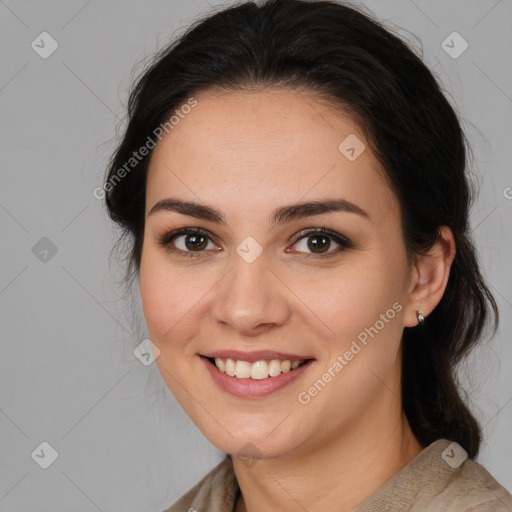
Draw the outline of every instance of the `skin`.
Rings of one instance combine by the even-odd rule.
[[[424,448],[414,436],[400,405],[401,339],[403,328],[418,325],[417,309],[427,318],[443,296],[456,248],[450,229],[441,227],[441,240],[424,256],[409,264],[402,236],[400,206],[359,126],[348,115],[310,94],[289,89],[268,89],[248,92],[224,93],[206,91],[194,96],[199,103],[157,145],[151,159],[147,182],[146,217],[139,285],[149,337],[161,351],[156,363],[170,391],[203,434],[221,451],[232,454],[235,473],[241,489],[236,511],[283,510],[349,511],[370,496]],[[218,349],[274,350],[312,356],[317,360],[297,381],[274,393],[260,398],[238,398],[227,393],[215,385],[197,354]],[[354,213],[332,212],[295,220],[269,230],[269,218],[273,209],[293,202],[344,197],[369,213],[370,221]],[[325,387],[305,405],[296,398],[319,379],[365,328],[372,326],[396,302],[403,307]],[[169,196],[206,203],[225,213],[227,227],[170,211],[147,215],[154,203]],[[199,227],[213,235],[196,258],[169,252],[157,241],[168,232],[182,227]],[[337,242],[320,247],[332,257],[316,257],[308,243],[314,235],[295,241],[294,235],[303,229],[324,227],[346,236],[355,246],[337,253]],[[349,134],[355,134],[367,147],[355,161],[349,161],[337,148]],[[250,265],[237,254],[236,247],[250,235],[264,250]],[[173,244],[187,255],[195,249],[182,235]]]

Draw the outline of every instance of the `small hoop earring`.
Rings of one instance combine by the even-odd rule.
[[[424,324],[424,317],[421,311],[417,311],[418,324],[421,328]]]

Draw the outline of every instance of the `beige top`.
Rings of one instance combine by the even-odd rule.
[[[429,445],[379,489],[351,512],[512,512],[512,496],[504,487],[499,484],[483,466],[467,457],[467,453],[456,443],[442,438]],[[163,512],[234,512],[239,490],[231,459],[227,456],[200,481],[174,504]]]

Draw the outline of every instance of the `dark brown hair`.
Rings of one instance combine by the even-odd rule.
[[[269,0],[261,3],[243,2],[197,20],[184,34],[159,53],[138,80],[130,95],[128,107],[128,123],[124,136],[109,165],[105,182],[110,184],[133,154],[176,109],[195,93],[211,88],[232,91],[271,87],[299,88],[319,95],[350,113],[363,129],[372,150],[381,163],[401,206],[404,239],[410,260],[428,250],[437,240],[439,227],[445,225],[453,231],[456,245],[456,253],[445,292],[440,302],[427,318],[423,327],[405,328],[403,334],[402,400],[404,410],[415,436],[425,446],[440,438],[457,441],[473,459],[478,453],[481,437],[480,427],[460,395],[456,372],[458,364],[480,339],[491,312],[494,316],[494,335],[498,322],[497,306],[481,275],[469,227],[469,209],[474,198],[467,168],[467,142],[456,114],[433,75],[415,52],[403,40],[359,8],[331,1]],[[130,244],[126,280],[139,272],[145,219],[146,177],[151,152],[111,187],[106,188],[105,202],[110,217],[121,227]]]

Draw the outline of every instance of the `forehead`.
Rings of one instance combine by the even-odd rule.
[[[220,93],[207,91],[193,96],[197,102],[159,142],[153,152],[148,172],[146,214],[155,202],[170,195],[192,200],[201,200],[227,210],[232,206],[234,212],[252,205],[269,205],[276,206],[301,200],[343,196],[377,216],[386,214],[397,207],[396,199],[388,185],[379,162],[370,151],[360,126],[341,110],[305,92],[287,89],[274,89],[261,91]],[[343,152],[354,147],[357,158],[353,159],[354,152]]]

